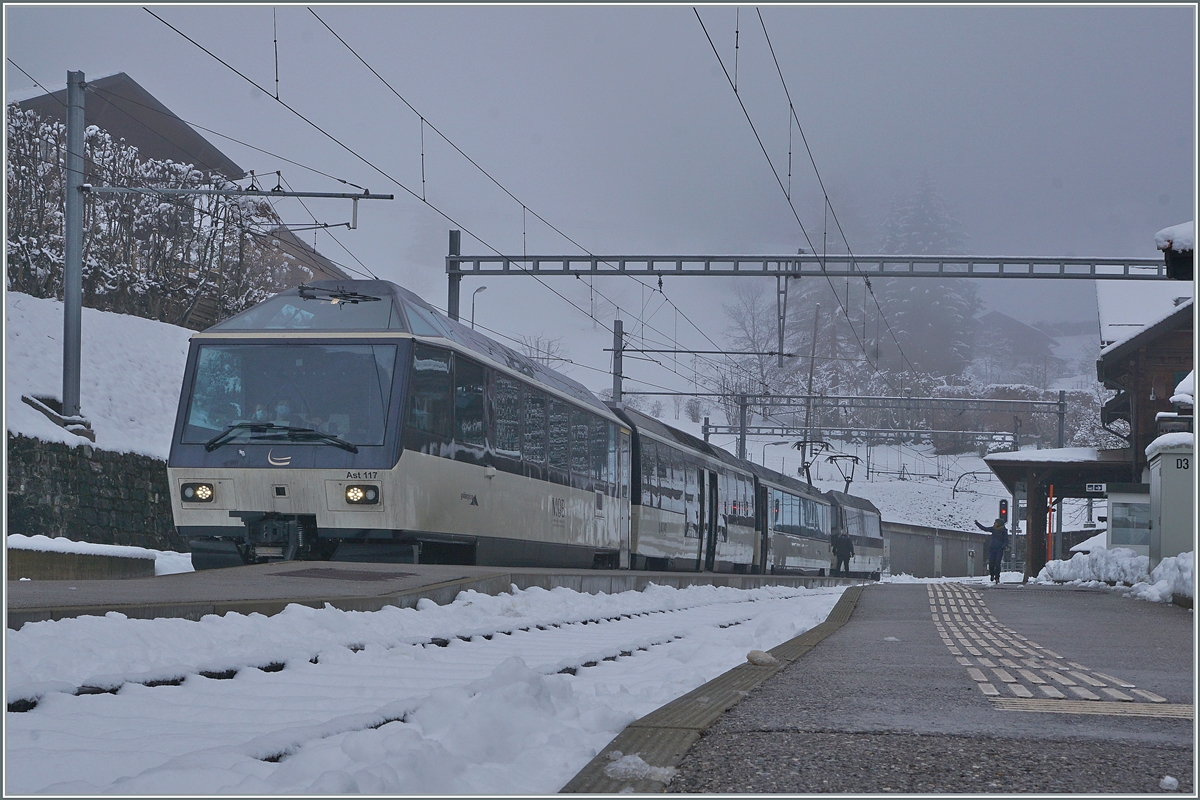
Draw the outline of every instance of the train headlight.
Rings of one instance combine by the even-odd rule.
[[[186,483],[181,486],[181,494],[183,502],[204,503],[212,502],[215,496],[214,486],[209,483]]]
[[[345,498],[347,503],[358,505],[373,505],[378,503],[380,495],[378,486],[369,485],[348,485],[345,490]]]

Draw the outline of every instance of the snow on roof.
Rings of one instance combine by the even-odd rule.
[[[1075,447],[1071,448],[1040,449],[1027,449],[1014,452],[1004,452],[989,454],[984,459],[986,463],[1001,462],[1058,463],[1086,463],[1099,461],[1099,449],[1091,447]]]
[[[1147,459],[1153,459],[1155,455],[1169,448],[1178,448],[1185,447],[1194,450],[1194,434],[1190,432],[1174,432],[1161,435],[1151,442],[1145,449]]]
[[[1114,281],[1097,280],[1096,288],[1102,347],[1127,339],[1172,312],[1177,308],[1176,299],[1182,297],[1191,298],[1193,294],[1193,284],[1177,281]]]
[[[1188,221],[1159,231],[1155,236],[1156,248],[1164,251],[1171,250],[1178,252],[1183,251],[1190,251],[1194,249],[1194,221]]]
[[[1189,309],[1189,315],[1194,300],[1189,296],[1186,301],[1181,303],[1153,319],[1148,320],[1141,326],[1126,328],[1126,332],[1119,338],[1104,345],[1101,351],[1101,357],[1117,349],[1136,336],[1173,316],[1182,309]],[[1187,289],[1190,295],[1191,289],[1190,283]],[[1104,341],[1102,332],[1102,345]]]
[[[1194,369],[1175,387],[1174,393],[1170,400],[1171,403],[1183,406],[1194,407]]]
[[[1102,530],[1094,536],[1077,544],[1069,549],[1072,552],[1089,552],[1096,549],[1106,549],[1107,535],[1107,530]]]

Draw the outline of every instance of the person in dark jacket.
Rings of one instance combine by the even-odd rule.
[[[985,527],[976,520],[975,523],[981,530],[990,534],[988,561],[989,575],[993,583],[1000,583],[1001,562],[1007,545],[1008,532],[1002,519],[997,518],[991,527]]]
[[[832,544],[832,548],[836,559],[836,572],[841,572],[844,566],[845,571],[849,572],[849,561],[854,555],[854,550],[851,537],[843,531],[839,533],[835,536]]]

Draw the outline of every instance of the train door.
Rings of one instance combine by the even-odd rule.
[[[768,527],[768,487],[755,483],[755,529],[757,534],[758,544],[755,562],[756,566],[755,573],[764,574],[768,573],[769,555],[769,546],[770,542]]]
[[[707,501],[706,505],[707,511],[705,516],[706,524],[704,571],[711,572],[715,570],[715,560],[717,544],[718,516],[720,512],[717,474],[710,471],[707,474]]]
[[[631,534],[631,505],[630,437],[627,432],[618,431],[618,455],[616,469],[617,503],[620,544],[619,557],[619,568],[626,569],[630,568]]]

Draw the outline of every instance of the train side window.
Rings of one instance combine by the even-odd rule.
[[[658,507],[657,490],[657,446],[655,442],[642,438],[640,442],[641,482],[641,501],[643,506],[650,507]]]
[[[572,408],[570,412],[571,416],[570,425],[571,430],[570,437],[571,447],[570,466],[572,477],[572,486],[581,481],[586,484],[589,480],[589,446],[590,438],[589,413],[580,409]],[[587,488],[581,485],[576,488]]]
[[[678,513],[684,513],[685,509],[684,500],[684,491],[686,483],[684,472],[685,467],[683,453],[671,447],[664,447],[659,450],[660,475],[665,461],[666,474],[660,488],[663,509]]]
[[[524,397],[524,433],[523,450],[526,461],[544,463],[546,459],[547,413],[547,399],[545,395],[533,389],[526,387]]]
[[[605,423],[608,435],[607,450],[607,472],[606,479],[609,493],[613,496],[617,496],[616,486],[621,481],[621,475],[618,465],[617,427],[611,423]]]
[[[450,351],[418,344],[414,348],[412,374],[408,388],[409,398],[406,426],[413,431],[418,431],[443,441],[451,439],[451,356]]]
[[[454,438],[458,443],[481,446],[486,444],[486,424],[484,412],[485,382],[486,376],[483,366],[458,356],[455,360],[454,410],[455,414]]]
[[[516,381],[509,378],[497,375],[494,384],[495,446],[498,454],[515,459],[521,459],[520,417],[521,413],[521,385]]]
[[[589,415],[590,463],[590,474],[593,481],[602,484],[607,484],[609,479],[608,459],[609,453],[609,422],[597,416]]]
[[[569,417],[570,409],[566,404],[552,399],[549,403],[549,432],[548,455],[550,467],[564,472],[568,471],[569,461],[570,423]]]

